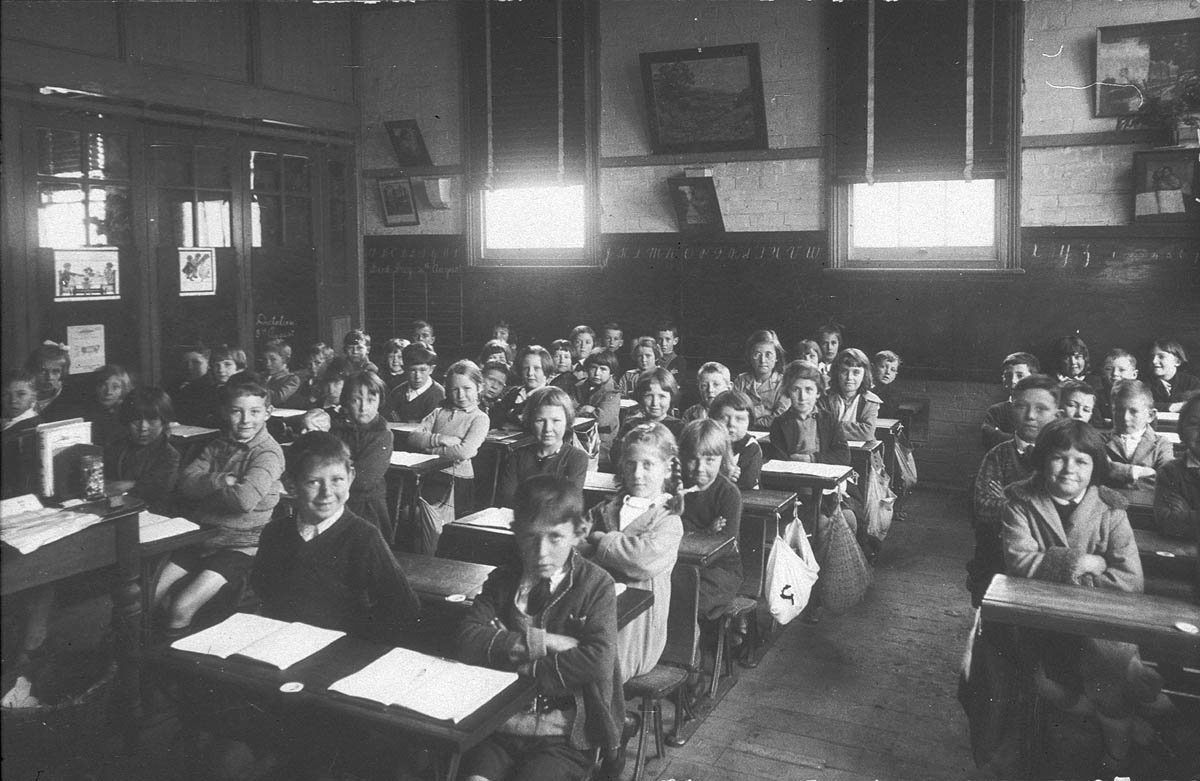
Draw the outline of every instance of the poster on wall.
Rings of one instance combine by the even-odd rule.
[[[88,248],[90,249],[54,250],[54,302],[67,302],[87,300],[120,300],[119,251],[115,248]]]
[[[103,324],[91,324],[93,325],[66,326],[67,347],[70,359],[70,375],[86,374],[101,368],[106,364],[105,337],[105,328]]]
[[[180,296],[198,296],[215,295],[217,288],[217,275],[214,248],[179,248],[178,253]]]

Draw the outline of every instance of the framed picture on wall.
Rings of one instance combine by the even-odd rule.
[[[409,226],[419,224],[419,218],[410,178],[379,179],[379,188],[381,200],[381,205],[385,226]]]
[[[1200,152],[1193,148],[1180,148],[1138,152],[1134,152],[1134,223],[1163,222],[1192,222],[1200,226],[1200,203],[1196,202],[1200,194]]]
[[[119,300],[121,296],[119,251],[115,248],[54,249],[54,279],[55,289],[53,301],[60,302],[107,300]]]
[[[1096,51],[1096,88],[1095,117],[1118,117],[1135,115],[1147,99],[1170,100],[1183,97],[1184,90],[1196,90],[1200,77],[1200,18],[1182,20],[1098,28]]]
[[[217,274],[214,248],[179,248],[178,253],[180,296],[193,296],[216,295],[217,289]]]
[[[655,154],[765,149],[768,145],[758,44],[742,44],[640,54],[643,83],[646,95],[651,149]]]
[[[418,166],[431,166],[431,159],[416,119],[386,121],[384,125],[398,162],[401,167]]]
[[[677,177],[668,179],[672,200],[676,213],[680,232],[690,234],[722,233],[725,229],[713,177]]]

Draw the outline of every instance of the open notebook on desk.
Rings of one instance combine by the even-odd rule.
[[[403,451],[392,451],[390,458],[390,462],[391,466],[410,467],[414,466],[439,458],[436,455]]]
[[[454,523],[466,525],[503,529],[511,529],[514,515],[512,508],[489,507],[458,519]]]
[[[95,513],[69,508],[44,508],[36,496],[31,494],[4,500],[0,506],[0,541],[11,546],[23,554],[28,554],[47,544],[63,539],[101,521],[103,517]]]
[[[236,655],[262,662],[283,670],[321,650],[343,636],[344,632],[321,628],[297,622],[290,623],[247,613],[236,613],[221,623],[171,643],[171,649],[215,656],[224,659]]]
[[[146,543],[177,536],[199,529],[199,525],[181,517],[169,517],[145,511],[140,514],[139,521],[139,539],[141,543]]]
[[[848,465],[776,460],[770,460],[763,465],[762,471],[772,473],[805,476],[831,480],[838,480],[848,475],[851,469]]]
[[[518,679],[517,673],[494,670],[451,661],[396,647],[361,670],[332,684],[329,691],[408,709],[437,719],[457,722],[469,716]]]

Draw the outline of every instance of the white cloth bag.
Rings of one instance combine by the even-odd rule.
[[[766,585],[767,602],[771,616],[782,625],[788,623],[801,613],[808,603],[813,587],[817,581],[820,569],[803,527],[799,521],[791,521],[782,536],[776,536],[768,559]]]

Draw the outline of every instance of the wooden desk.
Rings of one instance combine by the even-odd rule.
[[[418,463],[409,465],[404,465],[393,463],[389,464],[387,475],[398,475],[401,479],[412,482],[409,488],[409,525],[408,530],[411,536],[414,532],[413,523],[416,516],[417,503],[420,496],[421,482],[424,476],[447,468],[455,464],[452,459],[442,456],[438,456]],[[405,491],[402,487],[397,493],[394,511],[397,533],[401,526],[401,512]],[[397,539],[388,540],[389,545],[394,547],[397,543]],[[409,540],[410,546],[414,540]]]
[[[495,506],[499,479],[506,459],[511,453],[536,443],[536,438],[526,432],[503,429],[493,429],[488,432],[480,450],[480,456],[493,461],[490,482],[482,488],[476,485],[476,498],[486,506]],[[481,472],[488,471],[476,469],[477,480]]]
[[[1180,412],[1159,411],[1156,416],[1156,420],[1154,426],[1155,430],[1160,433],[1178,433]]]
[[[815,531],[817,521],[820,515],[820,497],[823,492],[837,490],[847,482],[855,472],[852,467],[843,465],[770,460],[763,465],[761,476],[761,484],[766,488],[788,491],[811,496],[806,526],[810,533]]]
[[[169,438],[181,455],[181,466],[188,464],[198,456],[201,448],[220,434],[219,429],[185,425],[177,422],[171,424]]]
[[[873,453],[879,453],[884,458],[886,463],[885,443],[879,439],[865,441],[857,440],[848,441],[851,457],[851,465],[857,474],[865,479],[870,473],[870,461]],[[894,437],[888,435],[889,441],[894,442]],[[865,490],[865,484],[859,490]]]
[[[743,593],[754,598],[765,596],[765,581],[767,560],[775,538],[785,526],[785,518],[792,518],[797,495],[793,492],[756,489],[742,492],[742,505],[743,509],[740,533],[740,543],[743,563],[744,579]]]
[[[1185,622],[1200,627],[1200,608],[1180,601],[1163,597],[1084,587],[997,575],[993,579],[983,599],[982,620],[1132,643],[1152,648],[1190,665],[1200,663],[1200,634],[1189,634],[1176,628],[1176,622]]]
[[[614,495],[619,491],[618,477],[614,474],[595,471],[588,471],[585,476],[583,491],[585,508],[589,508]]]
[[[1166,595],[1187,599],[1200,597],[1200,556],[1195,542],[1166,537],[1151,529],[1133,529],[1145,578],[1145,593]]]
[[[141,629],[143,645],[149,640],[151,634],[153,589],[160,571],[171,553],[177,550],[202,543],[219,533],[218,527],[202,527],[173,536],[139,544],[140,559],[139,568],[140,574],[142,613]]]
[[[265,711],[264,717],[286,722],[294,717],[336,724],[340,731],[348,732],[346,722],[372,727],[395,735],[398,740],[408,740],[427,745],[446,757],[445,778],[456,779],[462,755],[489,736],[510,717],[525,708],[535,697],[537,685],[535,679],[523,677],[511,684],[472,714],[459,722],[441,721],[404,708],[390,707],[328,691],[330,685],[366,666],[387,652],[390,647],[344,636],[315,654],[282,671],[266,665],[234,656],[227,659],[173,650],[167,647],[156,649],[152,657],[155,664],[174,674],[199,679],[206,687],[242,693]],[[286,694],[280,692],[278,687],[287,682],[303,683],[302,691]]]
[[[133,498],[123,496],[81,505],[78,510],[103,515],[102,521],[72,535],[24,555],[6,545],[0,545],[0,591],[5,597],[34,587],[48,585],[76,575],[115,566],[112,586],[113,608],[112,618],[118,671],[117,697],[124,720],[123,727],[127,749],[133,750],[140,721],[140,664],[141,644],[139,638],[142,612],[141,561],[139,546],[139,515],[145,503]]]
[[[685,533],[680,543],[678,551],[678,563],[704,568],[721,555],[735,546],[735,539],[731,536],[719,536],[710,534],[690,533]]]

